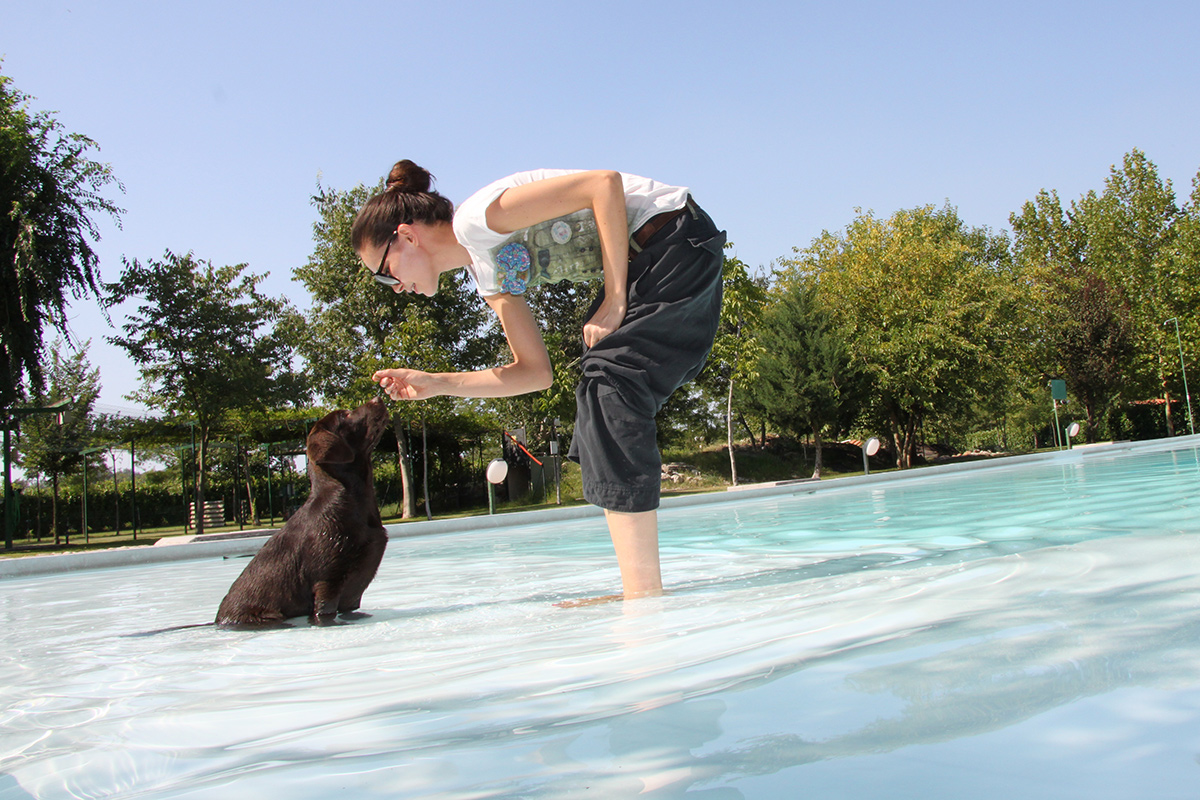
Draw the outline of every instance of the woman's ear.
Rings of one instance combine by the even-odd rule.
[[[418,238],[418,234],[415,228],[409,224],[402,223],[397,226],[396,232],[397,238],[405,241],[412,245],[416,245],[419,243]]]

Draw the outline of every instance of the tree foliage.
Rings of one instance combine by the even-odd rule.
[[[964,414],[977,397],[996,388],[996,374],[990,367],[1008,345],[1011,296],[1005,289],[1008,240],[981,228],[967,228],[952,207],[925,207],[897,212],[886,221],[861,212],[842,234],[824,233],[790,263],[799,275],[812,276],[820,290],[818,295],[848,344],[852,366],[868,376],[872,395],[896,445],[899,466],[910,466],[916,453],[917,436],[923,422],[934,417]]]
[[[67,400],[61,414],[40,414],[27,417],[21,422],[20,457],[25,473],[49,477],[52,488],[51,528],[57,545],[60,539],[59,494],[61,477],[81,466],[86,469],[85,450],[93,428],[92,409],[100,391],[99,370],[91,367],[87,357],[90,342],[85,342],[72,353],[66,353],[67,345],[59,339],[50,349],[50,358],[47,371],[48,387],[31,392],[35,407],[44,407]]]
[[[738,485],[737,465],[734,444],[734,406],[735,392],[747,389],[757,377],[758,360],[762,347],[756,333],[756,324],[765,302],[764,282],[753,278],[744,262],[735,257],[725,256],[722,269],[723,294],[720,320],[713,347],[700,382],[724,407],[726,439],[730,459],[731,483]]]
[[[1168,435],[1173,434],[1172,399],[1182,393],[1182,369],[1177,353],[1174,327],[1163,323],[1178,318],[1183,342],[1194,345],[1198,338],[1195,318],[1200,270],[1196,257],[1196,191],[1189,205],[1178,208],[1170,181],[1161,179],[1155,166],[1141,151],[1133,150],[1111,169],[1102,192],[1089,191],[1064,210],[1055,192],[1042,191],[1011,218],[1015,235],[1014,258],[1032,297],[1033,324],[1040,333],[1038,363],[1047,374],[1066,378],[1070,391],[1086,408],[1089,438],[1094,438],[1106,424],[1107,416],[1126,402],[1162,397]],[[1109,425],[1108,433],[1123,435]]]
[[[759,353],[754,395],[770,422],[800,438],[812,433],[815,443],[814,477],[820,477],[823,467],[823,434],[844,431],[857,415],[863,404],[864,375],[854,365],[847,342],[828,311],[819,301],[817,284],[810,276],[789,271],[779,277],[769,296],[769,302],[758,323],[758,337],[764,344]]]
[[[32,387],[39,389],[44,381],[41,366],[44,327],[51,326],[66,334],[66,310],[69,297],[79,298],[96,291],[98,259],[91,245],[100,239],[94,218],[105,215],[119,221],[120,210],[101,193],[115,180],[109,166],[89,159],[97,144],[84,135],[66,132],[51,113],[29,111],[29,97],[13,89],[9,78],[0,73],[0,406],[10,406],[17,397],[26,374]]]
[[[138,366],[143,386],[128,396],[166,414],[191,421],[195,425],[200,457],[196,506],[203,503],[207,449],[213,433],[236,411],[259,411],[304,402],[304,385],[291,368],[291,345],[273,326],[288,308],[286,300],[263,296],[256,290],[264,275],[244,274],[247,265],[217,267],[208,262],[167,252],[162,260],[126,261],[118,282],[105,284],[105,302],[110,308],[128,301],[136,303],[136,310],[127,312],[122,335],[109,337],[109,341],[125,350]]]

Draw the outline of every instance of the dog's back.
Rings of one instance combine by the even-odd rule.
[[[362,594],[376,574],[387,543],[376,500],[370,456],[388,422],[387,409],[376,399],[355,410],[333,412],[314,425],[307,442],[311,491],[308,501],[268,541],[237,578],[220,605],[216,619],[218,625],[266,625],[301,615],[323,618],[359,609]]]

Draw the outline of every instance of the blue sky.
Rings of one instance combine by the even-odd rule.
[[[167,249],[271,273],[264,290],[306,306],[305,292],[290,276],[312,251],[313,190],[372,184],[399,158],[411,158],[434,172],[440,189],[454,201],[508,172],[537,167],[614,168],[688,186],[734,241],[739,258],[762,268],[826,230],[843,228],[859,208],[883,215],[914,205],[952,203],[969,224],[1004,230],[1010,214],[1044,187],[1069,200],[1102,185],[1110,167],[1132,148],[1143,149],[1184,200],[1200,165],[1200,5],[1193,2],[826,3],[608,2],[299,2],[0,0],[0,49],[5,74],[71,130],[93,137],[125,187],[123,229],[106,224],[98,247],[103,278],[116,279],[123,258],[158,258]],[[109,332],[93,303],[79,302],[71,325],[79,338],[91,338],[90,360],[101,369],[101,409],[127,408],[138,375],[121,352],[103,342]]]

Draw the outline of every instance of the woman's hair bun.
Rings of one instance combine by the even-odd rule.
[[[433,176],[426,170],[408,159],[404,159],[394,165],[388,175],[385,187],[387,191],[392,191],[410,193],[423,193],[428,192],[432,184]]]

